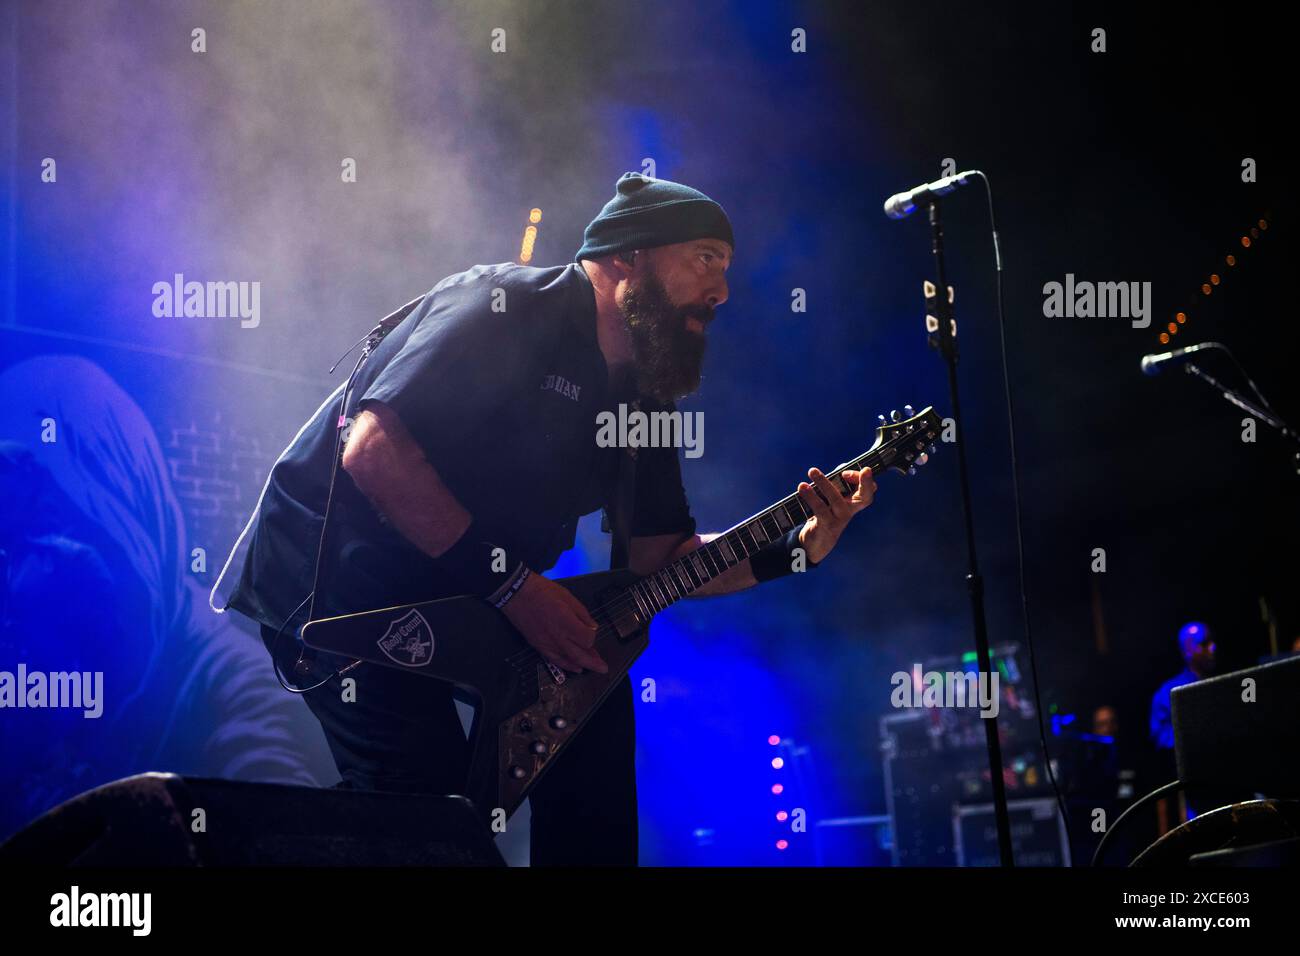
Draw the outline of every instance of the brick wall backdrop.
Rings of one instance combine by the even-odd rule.
[[[168,461],[172,483],[184,512],[190,548],[203,547],[207,555],[207,572],[199,577],[211,584],[256,503],[267,474],[281,448],[250,429],[246,422],[236,423],[228,412],[216,409],[186,409],[176,422],[158,423],[159,438]]]

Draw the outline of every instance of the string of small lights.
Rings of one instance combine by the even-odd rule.
[[[532,208],[529,214],[529,224],[524,231],[519,258],[520,264],[527,264],[531,261],[538,233],[537,223],[542,220],[542,211],[538,208]]]
[[[1159,333],[1159,343],[1166,346],[1188,320],[1189,315],[1196,303],[1208,298],[1223,281],[1223,277],[1217,272],[1212,272],[1199,288],[1200,298],[1193,294],[1184,309],[1177,312],[1164,330]],[[1250,250],[1268,228],[1269,224],[1267,218],[1261,218],[1238,240],[1242,251]],[[1229,270],[1238,265],[1238,255],[1229,252],[1224,258],[1224,263]]]
[[[783,825],[788,818],[788,811],[779,806],[785,801],[783,799],[778,802],[778,808],[775,812],[775,820]],[[770,759],[771,766],[774,771],[781,771],[786,763],[782,756],[777,756]],[[775,782],[770,789],[772,794],[779,797],[783,794],[785,788],[783,782]],[[785,851],[789,846],[789,841],[782,836],[775,841],[775,848],[779,851]],[[768,744],[773,747],[781,747],[782,739],[778,734],[772,734],[767,739]],[[781,826],[780,831],[786,828]]]

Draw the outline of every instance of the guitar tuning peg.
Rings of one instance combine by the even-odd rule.
[[[907,474],[910,476],[915,476],[917,473],[917,468],[914,464],[907,469]]]
[[[896,410],[891,410],[890,416],[893,422],[899,422],[902,418],[898,410],[894,409]]]
[[[928,461],[928,454],[922,453],[917,457],[916,463],[918,466],[925,465]]]
[[[904,405],[904,412],[905,416],[909,418],[914,417],[914,408],[910,405]]]
[[[928,454],[932,455],[936,453],[936,446],[932,443],[927,450]]]
[[[879,414],[877,417],[880,425],[884,425],[887,424],[887,420],[885,414]]]

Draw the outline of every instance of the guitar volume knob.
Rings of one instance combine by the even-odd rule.
[[[508,771],[509,775],[514,779],[523,779],[528,773],[521,767],[513,764]]]
[[[553,729],[561,730],[566,728],[568,724],[567,718],[557,715],[556,716],[552,716],[548,722]]]

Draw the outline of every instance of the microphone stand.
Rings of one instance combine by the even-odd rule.
[[[1285,438],[1300,446],[1300,435],[1274,414],[1263,409],[1234,390],[1224,385],[1211,375],[1189,361],[1183,367],[1185,372],[1203,380],[1217,390],[1227,401],[1274,428]],[[1297,450],[1293,459],[1298,474],[1300,474],[1300,450]]]
[[[939,327],[932,333],[931,344],[938,348],[947,366],[952,412],[957,434],[956,447],[963,512],[967,542],[969,569],[966,579],[970,597],[978,665],[982,673],[992,673],[985,612],[983,580],[978,566],[967,463],[965,454],[956,368],[958,356],[953,317],[946,276],[939,197],[931,193],[929,200],[929,217],[932,235],[932,246],[937,276],[937,288],[933,304]],[[1009,818],[997,721],[995,717],[983,718],[988,754],[1001,864],[1005,867],[1014,867]]]

